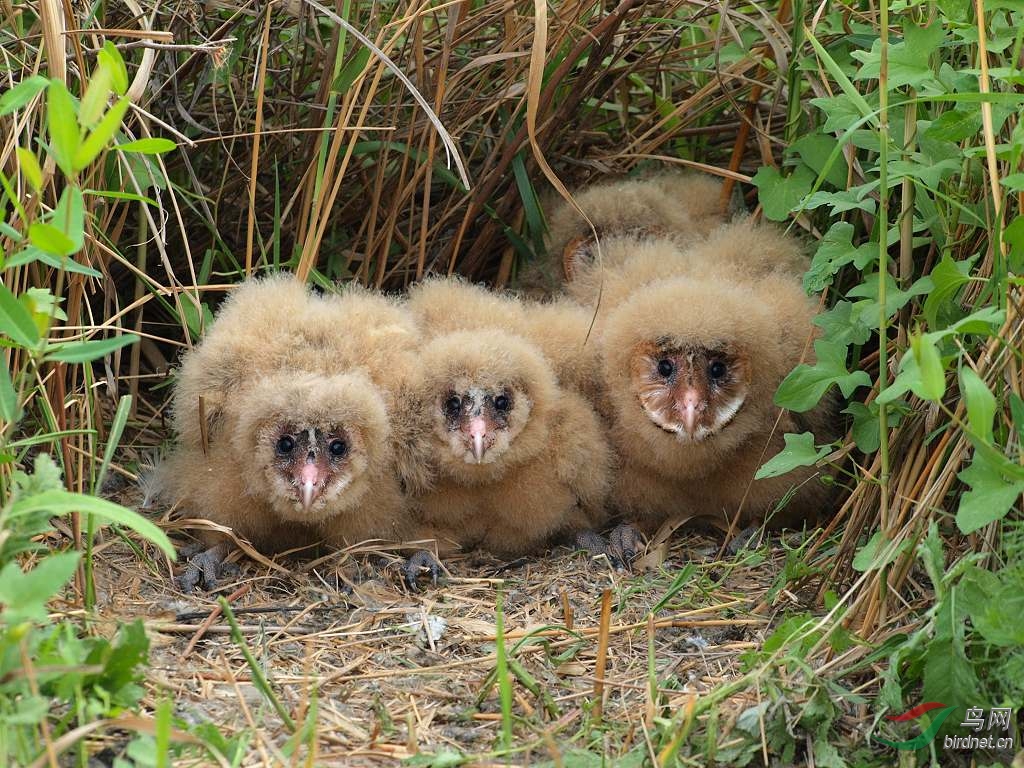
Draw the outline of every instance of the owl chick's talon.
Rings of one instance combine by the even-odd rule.
[[[585,530],[576,533],[574,543],[576,548],[585,551],[595,560],[603,556],[614,569],[618,571],[628,569],[629,561],[623,557],[624,553],[602,536],[593,530]]]
[[[419,590],[418,577],[423,569],[428,569],[432,584],[435,588],[441,571],[441,565],[435,556],[429,550],[419,550],[409,557],[402,567],[403,579],[407,587],[414,592]]]
[[[186,593],[192,593],[198,585],[207,591],[215,591],[218,587],[219,579],[223,576],[239,573],[238,565],[231,563],[224,563],[224,559],[230,551],[230,546],[226,543],[221,543],[193,555],[189,559],[185,571],[174,579],[179,588]]]
[[[743,529],[728,541],[724,550],[731,556],[735,556],[741,551],[753,543],[756,544],[756,537],[760,529],[756,524]]]
[[[622,567],[629,569],[643,546],[643,536],[632,524],[620,524],[609,533],[609,548],[614,558],[618,560]]]

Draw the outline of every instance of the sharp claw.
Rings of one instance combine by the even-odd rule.
[[[407,587],[413,592],[419,591],[418,578],[421,570],[426,568],[430,575],[432,585],[436,588],[440,571],[440,564],[433,554],[426,550],[419,550],[409,557],[402,569],[403,573],[403,579]]]
[[[173,580],[183,592],[192,593],[198,585],[208,591],[215,591],[218,587],[219,576],[223,573],[231,571],[231,563],[226,568],[223,561],[230,550],[229,545],[221,543],[192,556],[189,560],[184,572]]]

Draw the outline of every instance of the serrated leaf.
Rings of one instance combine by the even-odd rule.
[[[176,559],[176,553],[165,533],[157,526],[136,512],[108,501],[96,497],[59,490],[51,490],[16,500],[10,507],[8,515],[11,519],[41,511],[47,511],[56,515],[65,515],[75,511],[85,514],[92,514],[102,521],[120,525],[132,529],[158,547],[171,559]]]
[[[40,560],[30,571],[22,572],[16,561],[8,562],[0,573],[0,605],[5,605],[2,614],[5,623],[12,624],[27,620],[41,620],[47,616],[46,605],[47,601],[59,592],[70,579],[76,569],[80,556],[76,551],[55,553]]]
[[[177,148],[177,144],[169,139],[158,137],[141,139],[116,145],[116,148],[121,151],[150,155],[166,153]]]
[[[0,116],[6,115],[25,106],[48,86],[49,80],[45,77],[36,75],[27,78],[5,92],[0,98]]]
[[[0,330],[11,338],[16,343],[27,348],[34,348],[39,344],[40,338],[35,324],[31,316],[25,308],[5,285],[0,284]]]
[[[958,528],[964,533],[970,533],[1004,517],[1024,491],[1024,481],[1005,477],[998,466],[985,454],[976,450],[972,463],[958,474],[959,479],[971,488],[962,495],[956,517]]]
[[[831,451],[828,445],[817,449],[814,444],[814,435],[809,432],[797,434],[788,433],[783,436],[785,444],[782,450],[758,469],[755,475],[755,479],[761,479],[781,476],[799,467],[812,466]]]
[[[54,80],[49,85],[47,103],[47,123],[49,139],[49,149],[57,164],[67,177],[72,177],[74,173],[74,159],[80,145],[80,132],[73,100],[65,85],[59,81]]]
[[[98,155],[106,148],[120,128],[125,114],[131,103],[127,97],[120,97],[103,116],[92,131],[87,136],[74,155],[74,167],[76,171],[82,170],[95,160]]]
[[[965,397],[969,428],[975,435],[987,441],[991,441],[993,436],[992,422],[996,411],[996,398],[985,383],[974,370],[965,365],[959,371],[961,394]]]
[[[63,232],[51,224],[40,222],[33,222],[29,228],[29,240],[32,245],[42,250],[57,256],[66,257],[76,252],[75,243]]]
[[[22,175],[34,191],[38,192],[42,186],[42,171],[34,153],[25,148],[19,147],[16,151],[19,165],[19,169]]]
[[[866,372],[859,370],[851,372],[846,368],[847,345],[822,339],[818,339],[814,344],[817,360],[814,364],[802,364],[792,371],[781,383],[775,396],[775,403],[781,407],[797,412],[804,412],[816,405],[827,390],[834,384],[839,386],[845,397],[849,397],[854,390],[861,386],[870,386],[871,380]]]
[[[763,208],[766,217],[775,221],[787,220],[789,213],[798,208],[802,200],[808,195],[815,181],[815,174],[805,167],[799,165],[789,176],[782,176],[777,169],[765,166],[759,169],[751,181],[758,189],[758,198]]]
[[[855,247],[852,242],[854,231],[853,225],[847,222],[840,221],[833,224],[823,237],[814,256],[810,267],[804,277],[804,288],[809,293],[820,292],[831,283],[833,278],[844,265],[855,263],[859,271],[877,257],[878,245],[867,244]]]
[[[46,359],[68,363],[85,363],[98,359],[123,347],[139,341],[139,337],[133,334],[125,334],[111,338],[93,341],[71,342],[50,345],[46,350]]]

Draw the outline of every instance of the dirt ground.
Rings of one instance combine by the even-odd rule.
[[[808,599],[772,587],[782,572],[786,549],[777,537],[761,547],[718,560],[719,539],[677,531],[664,542],[654,541],[633,572],[617,571],[603,560],[557,548],[544,558],[502,563],[475,552],[445,561],[449,575],[412,593],[400,583],[400,554],[362,549],[312,561],[286,560],[273,568],[242,556],[240,575],[223,585],[247,646],[285,709],[298,724],[315,716],[314,757],[320,764],[380,765],[421,753],[485,754],[497,747],[502,727],[496,673],[496,607],[500,591],[513,681],[514,744],[523,747],[514,764],[561,763],[561,755],[592,743],[595,723],[614,755],[637,751],[655,717],[670,717],[691,700],[738,676],[743,653],[759,647],[780,612],[803,608]],[[183,595],[171,582],[167,563],[147,562],[116,538],[97,551],[97,582],[101,616],[112,621],[142,618],[151,641],[147,704],[173,697],[176,714],[192,723],[211,721],[228,737],[243,735],[248,764],[285,763],[289,731],[259,685],[212,594]],[[725,701],[718,718],[723,726],[757,701],[742,692]],[[610,609],[603,681],[599,681],[602,604],[606,590]],[[659,700],[652,699],[649,669],[651,648]]]

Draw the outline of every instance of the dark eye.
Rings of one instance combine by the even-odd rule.
[[[283,435],[278,440],[276,446],[277,451],[282,454],[289,454],[295,449],[295,440],[289,435]]]
[[[454,416],[458,414],[461,410],[461,399],[457,396],[453,395],[446,400],[444,407],[447,413]]]
[[[504,412],[509,410],[511,406],[510,399],[502,394],[494,399],[494,406],[496,410]]]
[[[718,380],[722,379],[728,374],[728,368],[726,364],[720,360],[716,360],[709,365],[708,374],[711,379]]]
[[[334,457],[341,457],[345,455],[348,449],[348,447],[344,440],[336,439],[329,444],[329,452]]]
[[[671,360],[667,359],[661,359],[658,363],[658,373],[663,377],[667,378],[673,374],[675,370],[675,367]]]

